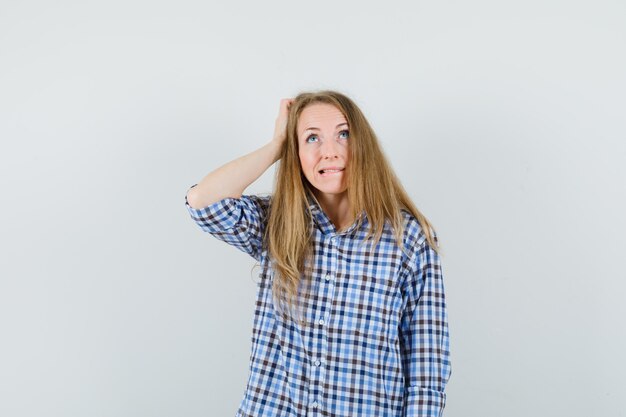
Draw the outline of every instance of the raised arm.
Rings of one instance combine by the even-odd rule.
[[[185,204],[191,217],[202,230],[250,255],[257,260],[261,258],[265,227],[271,196],[244,195],[244,190],[253,182],[271,165],[280,158],[280,151],[285,139],[285,132],[288,109],[291,99],[281,99],[279,115],[276,120],[276,128],[273,140],[257,150],[228,163],[210,173],[187,190],[185,197]]]
[[[268,143],[256,150],[229,162],[206,175],[197,185],[188,190],[187,201],[192,208],[200,209],[208,206],[227,197],[240,198],[245,189],[257,179],[273,164],[280,158],[280,151],[286,136],[285,130],[289,106],[293,99],[281,99],[279,112],[275,124],[274,138]]]

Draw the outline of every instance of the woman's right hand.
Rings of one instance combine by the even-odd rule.
[[[289,107],[294,100],[291,98],[283,98],[280,102],[280,106],[278,115],[275,122],[275,129],[273,139],[275,141],[282,145],[282,144],[286,138],[286,129],[289,111]]]

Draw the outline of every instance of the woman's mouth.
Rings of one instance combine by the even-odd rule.
[[[329,169],[321,170],[319,171],[320,175],[324,177],[328,176],[335,175],[344,171],[344,168],[340,168],[342,169]]]

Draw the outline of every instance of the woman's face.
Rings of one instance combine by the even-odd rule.
[[[330,104],[322,103],[317,103],[306,106],[298,118],[297,129],[299,148],[299,157],[303,173],[313,187],[323,194],[340,194],[345,192],[347,188],[347,165],[349,161],[349,127],[347,121],[339,109]],[[334,169],[339,171],[324,171]]]

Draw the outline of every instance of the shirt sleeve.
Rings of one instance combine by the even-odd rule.
[[[425,241],[415,252],[409,266],[410,273],[403,287],[405,296],[407,300],[403,312],[400,326],[402,363],[405,380],[405,395],[402,417],[442,417],[446,401],[445,387],[451,374],[448,325],[442,270],[439,254]]]
[[[189,190],[198,184],[194,184],[187,191],[185,195],[185,205],[191,217],[202,230],[248,254],[258,261],[260,261],[263,239],[270,196],[243,195],[239,198],[227,197],[205,207],[197,209],[190,206],[187,197]]]

